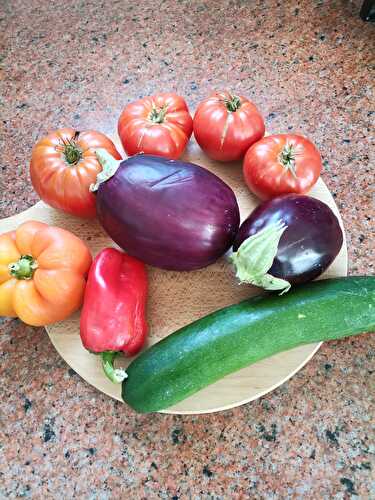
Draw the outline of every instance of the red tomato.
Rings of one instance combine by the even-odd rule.
[[[96,217],[96,202],[95,195],[89,191],[90,185],[96,182],[97,173],[101,172],[102,168],[94,153],[97,148],[104,148],[117,159],[122,159],[112,141],[102,133],[90,130],[79,132],[71,128],[64,128],[51,133],[37,142],[33,148],[30,169],[32,183],[40,198],[52,207],[60,209],[71,214],[83,217]]]
[[[198,143],[208,156],[216,160],[223,161],[231,161],[240,160],[244,155],[249,147],[264,136],[265,128],[263,118],[253,103],[242,96],[235,96],[226,91],[221,92],[215,92],[210,96],[199,104],[194,117],[194,135]]]
[[[279,134],[265,137],[250,148],[244,157],[243,169],[245,181],[250,190],[262,199],[269,199],[283,194],[292,193],[304,194],[309,191],[318,179],[322,168],[322,163],[320,154],[316,147],[305,137],[293,134]]]
[[[152,154],[178,160],[184,150],[191,135],[193,124],[186,103],[182,97],[172,93],[161,93],[153,96],[148,96],[127,105],[120,116],[118,124],[118,133],[122,142],[124,149],[129,156],[139,153]]]

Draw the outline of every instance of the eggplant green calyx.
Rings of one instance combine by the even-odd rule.
[[[275,277],[268,273],[276,256],[281,237],[287,227],[283,222],[279,221],[264,228],[255,234],[246,239],[240,246],[237,251],[230,256],[231,261],[235,267],[237,277],[241,283],[248,283],[271,291],[281,290],[281,294],[288,292],[292,285],[288,281]]]
[[[28,280],[32,278],[35,271],[38,267],[38,264],[31,255],[22,255],[19,260],[13,263],[9,264],[8,268],[11,275],[17,279],[22,280]]]
[[[287,143],[284,147],[280,153],[279,157],[279,161],[284,168],[288,171],[290,171],[293,176],[293,177],[297,178],[296,167],[296,156],[297,154],[295,149],[292,144]]]
[[[225,103],[226,107],[229,112],[236,112],[241,106],[241,101],[239,97],[237,96],[231,96],[230,99],[225,99]]]
[[[121,368],[114,368],[114,361],[119,352],[113,351],[106,351],[101,353],[101,356],[103,369],[107,377],[114,383],[120,383],[124,381],[128,376],[125,370]]]
[[[102,171],[97,175],[96,183],[90,185],[89,191],[93,192],[97,191],[100,185],[109,179],[114,175],[121,164],[122,160],[117,160],[110,155],[105,149],[99,147],[95,152],[97,158],[99,162],[102,167]]]

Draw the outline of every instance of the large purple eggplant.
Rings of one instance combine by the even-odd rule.
[[[202,167],[193,164],[142,154],[118,162],[103,150],[97,150],[97,156],[103,167],[103,172],[98,175],[98,182],[91,190],[97,190],[97,212],[100,223],[112,239],[127,252],[148,264],[165,269],[176,270],[191,270],[204,267],[214,262],[229,249],[232,244],[239,227],[239,210],[236,198],[231,188],[215,175]]]
[[[278,197],[260,204],[241,225],[233,246],[234,253],[231,258],[236,268],[237,274],[240,280],[260,286],[270,290],[280,290],[287,291],[292,284],[300,284],[314,279],[324,272],[333,261],[339,252],[343,242],[343,234],[337,218],[329,207],[320,200],[308,196],[291,194]]]

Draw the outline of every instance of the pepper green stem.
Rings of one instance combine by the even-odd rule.
[[[281,290],[281,294],[286,293],[291,287],[289,282],[280,278],[275,277],[268,273],[277,254],[278,245],[282,235],[288,227],[280,221],[264,228],[255,234],[244,240],[238,249],[230,258],[236,270],[236,277],[243,283],[248,283],[269,290]]]
[[[38,267],[38,263],[32,256],[28,255],[22,255],[19,260],[13,263],[9,264],[8,268],[11,275],[16,278],[20,280],[29,280],[32,278],[35,271]]]
[[[127,379],[127,374],[125,370],[121,368],[114,368],[114,361],[116,357],[119,353],[116,351],[107,351],[101,353],[102,365],[104,371],[107,377],[114,383],[121,383],[126,377]]]
[[[167,112],[168,107],[169,106],[165,105],[163,107],[159,108],[153,107],[149,115],[149,120],[153,122],[154,123],[159,124],[164,122],[165,116]]]
[[[287,143],[282,150],[279,156],[279,161],[284,168],[292,173],[293,177],[297,177],[295,160],[296,162],[296,151],[292,144]]]
[[[97,175],[96,184],[91,184],[89,190],[93,192],[97,191],[100,185],[109,179],[114,175],[121,164],[122,160],[117,160],[110,155],[107,150],[102,148],[98,148],[95,152],[97,158],[99,162],[102,167],[102,171]]]
[[[229,99],[225,99],[224,102],[229,112],[234,112],[238,110],[241,106],[241,101],[239,97],[234,95],[234,96],[231,95]]]

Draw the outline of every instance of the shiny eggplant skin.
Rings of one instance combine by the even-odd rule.
[[[190,270],[202,268],[214,262],[231,247],[239,226],[239,210],[235,195],[231,188],[215,175],[202,167],[189,163],[140,154],[123,161],[113,176],[99,186],[97,194],[97,210],[99,221],[110,237],[126,252],[153,266],[171,270]]]
[[[243,241],[268,225],[282,220],[287,227],[280,240],[277,253],[269,272],[273,276],[284,279],[295,285],[307,282],[316,278],[328,268],[339,252],[343,243],[343,234],[337,218],[330,208],[323,202],[310,196],[289,194],[291,195],[280,196],[260,204],[241,225],[232,249],[236,252]]]

